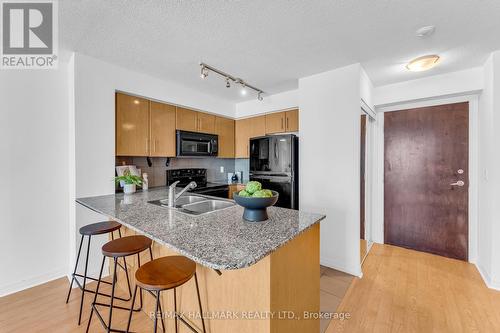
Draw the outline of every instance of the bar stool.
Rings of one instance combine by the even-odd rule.
[[[105,221],[87,225],[80,228],[79,232],[81,236],[77,258],[72,276],[71,282],[67,296],[66,303],[68,303],[72,290],[73,283],[76,282],[76,283],[82,292],[81,297],[78,321],[79,326],[81,323],[82,311],[85,292],[93,293],[96,291],[86,289],[86,285],[87,279],[97,281],[97,279],[92,277],[87,276],[87,272],[91,239],[93,236],[111,233],[112,239],[114,239],[114,231],[118,230],[120,238],[121,236],[121,224],[115,221]],[[85,236],[88,236],[87,250],[86,255],[84,271],[84,275],[77,273],[77,272],[81,251]],[[132,295],[126,262],[124,258],[124,266],[119,264],[120,267],[125,270],[127,279],[129,295],[128,299],[119,298],[124,301],[129,301]],[[77,278],[77,277],[83,278],[83,286]],[[100,295],[110,297],[110,295],[103,293],[99,293]],[[110,282],[102,281],[104,283],[111,284]]]
[[[132,300],[126,332],[129,332],[137,290],[139,288],[153,293],[156,298],[156,304],[154,322],[154,332],[157,333],[157,320],[159,311],[164,333],[165,331],[163,320],[163,315],[160,303],[160,292],[166,290],[173,289],[174,293],[174,307],[175,323],[176,333],[178,330],[178,319],[191,330],[196,333],[196,329],[191,326],[183,317],[179,315],[177,311],[176,288],[188,282],[194,276],[195,280],[199,307],[202,323],[204,333],[206,332],[200,295],[198,282],[196,272],[196,264],[191,260],[182,256],[167,256],[148,262],[141,267],[135,272],[136,284]]]
[[[91,307],[91,312],[86,331],[89,332],[91,322],[94,310],[99,320],[107,332],[124,332],[124,331],[111,328],[112,314],[114,308],[125,310],[129,311],[129,308],[114,305],[115,296],[115,291],[117,275],[118,258],[124,258],[128,256],[137,255],[138,261],[138,265],[140,268],[140,253],[148,249],[150,254],[150,259],[153,260],[153,256],[151,247],[152,243],[151,239],[141,235],[134,236],[128,236],[113,240],[103,245],[102,249],[103,257],[96,289]],[[99,294],[99,290],[102,279],[103,268],[104,268],[106,257],[113,258],[113,268],[112,288],[110,298],[110,304],[106,304],[97,302],[97,298]],[[105,306],[109,307],[109,316],[107,326],[98,310],[97,306]],[[142,293],[140,296],[140,305],[139,309],[133,309],[133,311],[140,311],[142,308]]]

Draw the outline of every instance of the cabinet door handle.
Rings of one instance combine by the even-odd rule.
[[[286,127],[287,131],[289,127],[289,119],[290,118],[286,117]]]
[[[283,129],[283,118],[281,118],[281,129]]]

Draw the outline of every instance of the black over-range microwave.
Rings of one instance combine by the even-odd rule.
[[[192,132],[177,130],[176,133],[176,156],[218,156],[218,135]]]

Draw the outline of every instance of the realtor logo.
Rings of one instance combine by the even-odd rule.
[[[42,69],[57,68],[57,18],[56,3],[52,1],[8,1],[6,0],[1,2],[2,14],[1,12],[2,24],[2,40],[1,63],[0,68],[5,69]]]

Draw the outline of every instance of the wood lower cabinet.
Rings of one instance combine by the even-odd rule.
[[[244,184],[230,184],[229,187],[229,193],[228,197],[229,199],[233,199],[233,194],[234,192],[238,192],[244,189],[246,185]]]
[[[187,131],[196,132],[198,128],[198,115],[197,117],[198,112],[196,111],[180,107],[177,107],[176,116],[176,129],[181,130]]]
[[[197,132],[213,134],[216,134],[215,125],[216,127],[216,116],[210,114],[199,112],[197,112]]]
[[[150,102],[146,99],[135,97],[120,93],[116,93],[116,117],[115,148],[116,156],[149,156],[149,141],[150,137],[149,130],[149,106]]]
[[[219,142],[219,147],[218,158],[235,158],[235,121],[232,119],[217,116],[215,119],[215,132],[218,136]]]
[[[150,156],[155,157],[172,157],[176,155],[176,107],[172,105],[151,101],[150,110],[150,131],[151,133]]]

